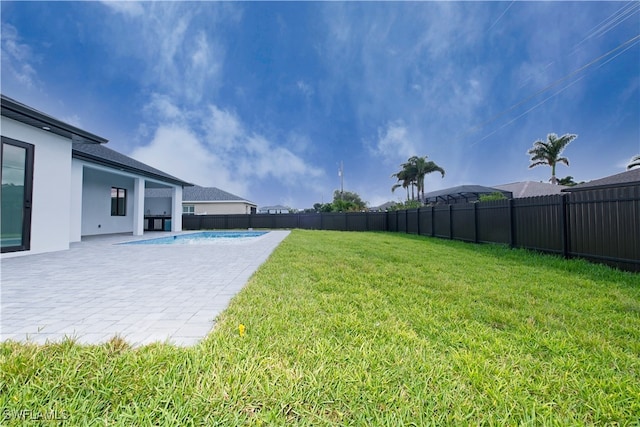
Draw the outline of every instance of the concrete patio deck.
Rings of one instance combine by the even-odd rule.
[[[66,251],[4,259],[1,260],[0,323],[0,340],[28,341],[38,343],[63,340],[66,336],[76,338],[79,343],[88,344],[103,343],[117,334],[133,345],[143,345],[158,341],[183,346],[193,345],[201,340],[213,327],[215,318],[227,307],[232,297],[244,287],[250,277],[290,232],[278,230],[248,241],[237,241],[211,245],[117,245],[116,243],[165,236],[171,233],[148,233],[144,236],[116,235],[86,238]]]

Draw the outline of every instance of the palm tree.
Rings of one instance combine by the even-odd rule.
[[[640,155],[635,155],[631,160],[628,166],[627,165],[627,170],[629,170],[635,167],[639,167],[640,165]]]
[[[572,176],[566,176],[568,177],[561,178],[557,180],[557,183],[560,185],[569,186],[573,186],[577,185],[577,184]]]
[[[396,173],[391,175],[392,178],[396,178],[400,182],[391,187],[393,193],[398,187],[406,188],[407,194],[407,200],[409,200],[409,186],[413,186],[413,182],[411,177],[408,168],[404,168]]]
[[[416,172],[416,177],[417,189],[419,196],[421,192],[421,200],[425,201],[424,200],[424,184],[425,176],[430,173],[436,172],[440,172],[442,177],[444,178],[445,172],[444,170],[432,161],[427,161],[427,156],[421,157],[414,156],[409,159],[409,162],[413,164]]]
[[[407,189],[407,200],[409,200],[408,186],[411,186],[412,190],[412,195],[411,199],[415,201],[415,195],[413,191],[415,185],[419,197],[421,192],[424,199],[424,179],[427,174],[435,172],[440,172],[444,178],[445,171],[432,161],[427,161],[427,156],[422,157],[412,156],[405,163],[401,164],[401,170],[390,177],[394,178],[395,177],[400,183],[395,184],[392,188],[392,192],[401,186]]]
[[[560,157],[565,147],[578,136],[574,134],[566,134],[559,138],[556,134],[552,133],[547,135],[547,141],[538,140],[534,142],[533,147],[527,152],[531,157],[531,163],[529,169],[539,165],[549,165],[552,169],[552,175],[550,180],[552,184],[557,184],[557,179],[555,173],[556,163],[563,163],[568,166],[570,161],[565,157]]]

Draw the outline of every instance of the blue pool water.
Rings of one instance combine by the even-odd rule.
[[[211,232],[201,232],[186,234],[143,240],[127,242],[123,244],[150,245],[201,245],[214,244],[226,242],[235,242],[247,240],[261,236],[267,233],[266,231],[213,231]]]

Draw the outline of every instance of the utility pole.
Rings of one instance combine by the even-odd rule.
[[[343,197],[343,184],[344,178],[343,163],[341,160],[340,164],[340,168],[338,172],[338,176],[340,177],[340,198],[342,201]]]

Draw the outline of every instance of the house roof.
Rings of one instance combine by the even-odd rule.
[[[184,190],[183,193],[183,200],[186,201],[200,202],[209,201],[242,201],[252,203],[243,198],[215,187],[206,187],[194,186]]]
[[[389,201],[378,206],[369,208],[370,211],[382,211],[387,210],[392,207],[399,203],[394,201]]]
[[[91,144],[100,144],[108,142],[108,140],[96,135],[61,121],[35,109],[4,95],[0,95],[1,115],[12,119],[33,127],[47,131],[64,137],[70,139],[74,142],[81,142]]]
[[[521,182],[518,182],[494,186],[497,189],[512,192],[514,198],[521,198],[541,196],[555,194],[560,194],[563,189],[568,188],[567,186],[531,181],[525,181]]]
[[[565,189],[561,191],[568,192],[581,191],[588,190],[627,186],[640,185],[640,168],[632,169],[628,171],[602,178],[594,180]]]
[[[279,211],[284,210],[290,210],[291,208],[281,205],[275,205],[273,206],[265,206],[260,208],[261,211],[271,210],[275,210]]]
[[[489,194],[497,192],[503,193],[508,198],[512,198],[512,193],[509,191],[503,190],[496,188],[477,185],[464,185],[431,192],[425,194],[425,201],[427,202],[431,201],[435,202],[440,201],[447,201],[473,198],[477,199],[482,194]]]
[[[78,159],[137,174],[161,181],[183,186],[187,187],[193,185],[143,163],[103,146],[98,144],[80,143],[74,143],[72,147],[72,157]]]
[[[217,202],[232,201],[248,203],[248,204],[255,205],[255,204],[243,198],[215,187],[203,187],[195,185],[193,186],[183,188],[183,202]],[[147,197],[170,197],[170,189],[148,189],[144,192]]]

